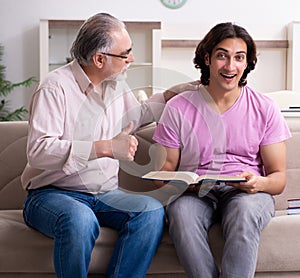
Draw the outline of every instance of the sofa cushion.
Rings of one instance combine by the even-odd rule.
[[[46,272],[52,272],[53,266],[52,267],[53,240],[44,236],[38,232],[26,226],[23,220],[22,210],[0,210],[0,244],[1,248],[0,257],[0,268],[1,272],[35,272],[39,271]]]
[[[23,221],[22,210],[0,210],[0,244],[1,248],[0,257],[0,278],[2,275],[1,273],[54,273],[53,260],[53,249],[54,243],[53,239],[47,237],[35,230],[27,226]],[[100,229],[100,235],[96,242],[96,246],[93,250],[89,273],[100,273],[104,274],[114,248],[115,242],[117,241],[118,235],[116,231],[106,227]],[[161,243],[159,247],[159,251],[156,255],[150,268],[148,273],[183,273],[183,270],[178,261],[173,244],[166,229]]]
[[[300,117],[285,117],[287,122],[290,130],[292,134],[292,138],[288,139],[286,143],[287,151],[287,160],[286,164],[287,172],[287,180],[285,189],[283,193],[279,195],[275,196],[275,204],[277,210],[282,210],[286,209],[288,205],[287,200],[290,198],[296,198],[296,197],[300,198],[300,184],[299,186],[300,178],[300,123],[299,125]]]
[[[300,257],[300,241],[298,240],[300,228],[300,215],[287,215],[282,213],[278,213],[271,220],[262,232],[259,244],[257,266],[256,272],[277,272],[286,271],[288,272],[293,271],[299,275],[300,271],[300,263],[299,265]],[[220,225],[216,224],[210,229],[209,236],[212,251],[216,259],[217,264],[220,265],[224,241]]]
[[[0,257],[0,277],[2,272],[26,272],[33,273],[37,272],[46,273],[54,273],[53,260],[53,249],[54,243],[53,239],[47,237],[35,230],[27,226],[23,221],[22,210],[2,210],[0,213],[0,244],[1,248]],[[90,266],[91,272],[104,273],[117,238],[117,232],[109,228],[102,228],[101,233],[97,241],[96,245],[101,245],[101,248],[95,248],[91,264]]]
[[[18,209],[22,208],[24,199],[26,195],[26,193],[21,186],[20,177],[26,164],[27,159],[26,156],[27,127],[27,121],[21,121],[19,122],[0,122],[0,170],[0,209]]]

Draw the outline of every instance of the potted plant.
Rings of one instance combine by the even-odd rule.
[[[15,83],[10,82],[12,81],[5,80],[5,67],[2,63],[2,59],[4,47],[0,44],[0,97],[2,98],[0,104],[0,121],[19,121],[24,120],[24,119],[28,112],[26,108],[22,107],[18,108],[13,111],[10,111],[9,106],[9,101],[4,98],[7,96],[17,87],[23,86],[28,87],[30,86],[37,81],[34,77],[31,77],[21,82]]]

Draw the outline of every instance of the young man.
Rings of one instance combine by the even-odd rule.
[[[270,220],[274,213],[274,202],[272,196],[283,191],[286,181],[285,165],[286,161],[285,140],[290,137],[290,132],[279,110],[272,100],[246,85],[248,73],[255,68],[257,59],[255,42],[245,29],[232,23],[220,23],[211,29],[197,47],[194,60],[195,67],[201,69],[201,84],[198,91],[187,91],[175,97],[167,103],[153,138],[160,144],[166,153],[166,159],[159,169],[166,170],[193,171],[200,175],[206,174],[238,175],[246,178],[248,182],[215,184],[207,190],[199,190],[199,186],[191,186],[176,200],[167,207],[169,230],[181,262],[185,269],[188,277],[202,278],[217,277],[240,278],[253,278],[255,271],[259,238],[262,230]],[[220,221],[225,241],[222,260],[221,271],[216,265],[208,243],[208,230],[216,221]]]
[[[133,194],[127,194],[118,189],[118,181],[119,159],[133,161],[138,142],[136,138],[130,134],[132,130],[143,124],[159,118],[166,100],[174,95],[170,90],[156,95],[141,106],[124,81],[129,64],[134,61],[131,39],[123,23],[109,14],[100,13],[93,16],[83,24],[73,44],[71,51],[74,61],[50,73],[39,86],[32,98],[30,109],[28,148],[28,163],[22,175],[22,183],[28,194],[24,209],[24,219],[29,226],[54,239],[54,264],[57,277],[79,277],[86,278],[93,248],[102,226],[110,227],[118,231],[119,237],[107,270],[107,277],[144,277],[162,236],[164,221],[164,211],[160,202],[149,197]]]

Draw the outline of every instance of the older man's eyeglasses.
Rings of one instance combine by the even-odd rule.
[[[109,56],[114,57],[125,59],[128,59],[129,56],[115,54],[103,52],[101,52],[101,54]]]

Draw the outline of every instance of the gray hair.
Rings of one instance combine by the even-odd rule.
[[[77,60],[81,65],[87,65],[91,62],[91,57],[97,52],[106,52],[110,50],[113,46],[113,41],[111,35],[112,31],[117,31],[121,29],[126,28],[124,23],[118,19],[106,13],[99,13],[86,20],[80,28],[71,49],[71,56]]]

